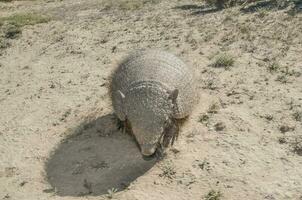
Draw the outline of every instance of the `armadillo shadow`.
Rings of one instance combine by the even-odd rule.
[[[106,115],[90,122],[82,124],[75,128],[69,135],[58,147],[51,155],[45,167],[48,180],[51,185],[59,196],[73,196],[98,195],[107,194],[109,190],[113,188],[119,190],[123,190],[132,182],[149,170],[156,162],[156,158],[144,159],[140,153],[138,148],[133,138],[128,135],[123,133],[117,129],[116,120],[113,115]]]

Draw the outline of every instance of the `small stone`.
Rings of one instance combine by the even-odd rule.
[[[43,192],[46,193],[51,193],[55,191],[53,188],[49,188],[51,189],[44,189]]]
[[[50,86],[51,89],[54,89],[55,87],[54,83],[53,85],[52,83]]]
[[[181,151],[175,148],[171,148],[171,151],[175,154],[177,154]]]
[[[60,119],[60,121],[64,121],[71,113],[71,109],[68,109],[68,110],[64,112],[64,113]]]
[[[108,39],[103,39],[99,42],[102,44],[104,44],[108,42]]]
[[[225,129],[226,127],[225,123],[221,122],[219,122],[214,125],[216,131],[221,131]]]
[[[115,47],[114,45],[111,50],[113,54],[114,53],[115,53],[117,49],[116,45]]]
[[[154,181],[153,183],[154,185],[158,185],[160,184],[156,181]]]
[[[6,168],[5,169],[5,173],[6,177],[12,177],[16,175],[17,173],[17,168],[15,167],[8,167]]]
[[[280,125],[279,131],[280,129],[281,133],[285,133],[291,131],[295,130],[294,129],[294,127],[291,127],[287,125],[282,125],[281,127]]]
[[[22,187],[28,182],[24,181],[19,184],[21,187]]]
[[[273,115],[269,114],[267,114],[263,117],[269,121],[273,120]]]
[[[278,139],[280,140],[278,140],[280,144],[285,144],[286,142],[286,138],[282,137],[280,138]]]

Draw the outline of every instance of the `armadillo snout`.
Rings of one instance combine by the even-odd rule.
[[[145,156],[150,156],[154,154],[156,150],[156,143],[155,145],[147,144],[145,145],[141,145],[141,153]]]

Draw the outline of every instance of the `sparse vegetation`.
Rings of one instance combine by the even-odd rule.
[[[218,84],[218,80],[214,78],[210,78],[212,77],[208,78],[209,79],[205,80],[205,86],[202,87],[205,89],[215,90],[219,87]]]
[[[220,9],[223,8],[233,6],[240,3],[244,3],[243,2],[242,0],[204,0],[207,4],[211,6],[215,6],[215,7]]]
[[[301,73],[294,70],[290,70],[289,67],[286,66],[286,67],[279,71],[281,72],[281,73],[287,76],[293,76],[298,77],[302,74]]]
[[[302,111],[297,111],[293,113],[293,118],[297,121],[301,122],[302,120]]]
[[[161,0],[117,0],[113,1],[109,0],[105,2],[105,9],[111,9],[128,10],[136,10],[142,8],[145,4],[150,3],[155,4],[153,3],[157,3]]]
[[[214,190],[210,190],[207,195],[206,195],[204,199],[207,200],[220,200],[222,196],[222,193],[219,191]]]
[[[219,103],[215,102],[211,104],[208,109],[207,112],[200,115],[198,121],[199,122],[207,126],[209,125],[210,118],[215,114],[217,114],[219,109],[220,109],[220,107]]]
[[[268,68],[267,66],[268,71],[272,73],[272,72],[276,72],[279,71],[280,67],[280,66],[277,62],[271,62],[273,63],[269,63]]]
[[[279,138],[278,140],[279,144],[288,144],[290,146],[290,150],[294,153],[300,156],[302,156],[302,137],[300,135],[296,135],[294,136],[289,136],[285,137],[285,136]]]
[[[176,171],[174,165],[170,164],[172,163],[168,163],[166,164],[161,167],[162,171],[162,173],[158,176],[167,178],[169,179],[173,179],[175,177]]]
[[[288,83],[288,81],[289,81],[287,76],[284,74],[280,74],[282,75],[278,75],[276,79],[276,81],[280,82],[284,84]]]
[[[19,35],[20,33],[21,35],[21,29],[17,26],[10,24],[8,24],[4,29],[4,37],[10,39],[14,39],[18,37]]]
[[[20,28],[26,25],[33,25],[41,23],[45,23],[49,21],[50,19],[50,18],[43,15],[30,13],[24,13],[22,14],[16,14],[8,17],[4,17],[0,18],[0,25],[9,24]]]
[[[302,138],[301,136],[297,136],[291,143],[292,149],[293,152],[300,156],[302,156]]]
[[[239,5],[245,6],[249,4],[254,4],[259,5],[255,7],[262,7],[260,6],[267,7],[272,7],[283,8],[290,5],[294,5],[295,7],[301,4],[301,1],[299,0],[269,0],[265,1],[261,0],[201,0],[204,1],[207,5],[212,6],[213,6],[219,9],[226,8],[234,6]]]
[[[0,2],[5,2],[5,3],[9,2],[18,1],[23,1],[21,0],[0,0]],[[29,0],[32,1],[36,1],[34,0]],[[22,0],[24,1],[26,0]]]
[[[207,124],[209,119],[209,115],[207,114],[202,114],[199,118],[199,122],[205,124]]]
[[[9,47],[10,44],[4,39],[5,38],[0,37],[0,49],[4,49],[8,47]]]
[[[251,31],[249,27],[246,25],[240,25],[239,28],[241,34],[244,34],[249,35],[250,31]]]
[[[301,72],[297,71],[293,70],[295,69],[290,70],[288,66],[284,67],[281,68],[277,63],[275,63],[268,68],[270,72],[279,72],[279,74],[275,80],[285,84],[290,82],[290,77],[299,77],[301,76]]]
[[[213,67],[218,68],[223,68],[227,69],[234,65],[235,60],[234,59],[233,57],[227,54],[221,54],[215,57],[215,61],[212,64]]]
[[[285,137],[280,137],[278,140],[279,144],[285,144],[287,142]]]
[[[110,189],[106,192],[108,193],[107,196],[108,199],[112,199],[118,190],[115,188],[111,188],[113,189]]]
[[[268,14],[268,9],[266,8],[258,8],[257,11],[257,15],[259,18],[263,18],[267,16]]]
[[[296,145],[295,145],[293,150],[294,152],[295,153],[300,156],[302,156],[302,147],[301,143],[296,143]]]
[[[218,112],[218,111],[220,108],[219,103],[215,102],[216,103],[212,103],[209,107],[207,112],[213,114],[219,113]]]
[[[210,162],[206,159],[204,159],[200,164],[199,162],[198,167],[203,170],[210,171],[211,169]]]
[[[51,19],[50,18],[43,15],[36,14],[30,13],[24,13],[22,14],[16,14],[8,17],[4,17],[0,18],[0,49],[4,49],[8,47],[9,43],[7,39],[14,39],[18,37],[22,32],[22,27],[26,26],[27,25],[33,25],[41,23],[45,23],[49,21]]]

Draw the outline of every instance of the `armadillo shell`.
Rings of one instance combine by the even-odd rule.
[[[158,50],[148,50],[133,53],[129,56],[121,63],[113,74],[111,86],[111,93],[113,106],[115,111],[119,118],[123,120],[125,116],[124,117],[123,103],[121,98],[116,91],[120,90],[122,93],[126,94],[130,90],[132,85],[136,82],[157,82],[165,86],[171,90],[178,89],[179,91],[176,103],[176,109],[173,115],[174,118],[183,118],[190,114],[197,99],[196,91],[195,87],[196,87],[194,75],[191,68],[178,58],[172,54]]]
[[[153,133],[158,133],[162,133],[164,124],[161,124],[168,120],[170,115],[173,110],[172,101],[167,101],[169,95],[166,91],[166,87],[156,82],[147,82],[136,82],[131,85],[131,89],[127,91],[124,106],[125,111],[127,115],[131,120],[133,132],[138,133],[146,133],[142,135],[145,137],[142,141],[149,143],[156,143],[158,139]],[[148,118],[148,122],[144,121]],[[152,133],[148,135],[147,133]]]

